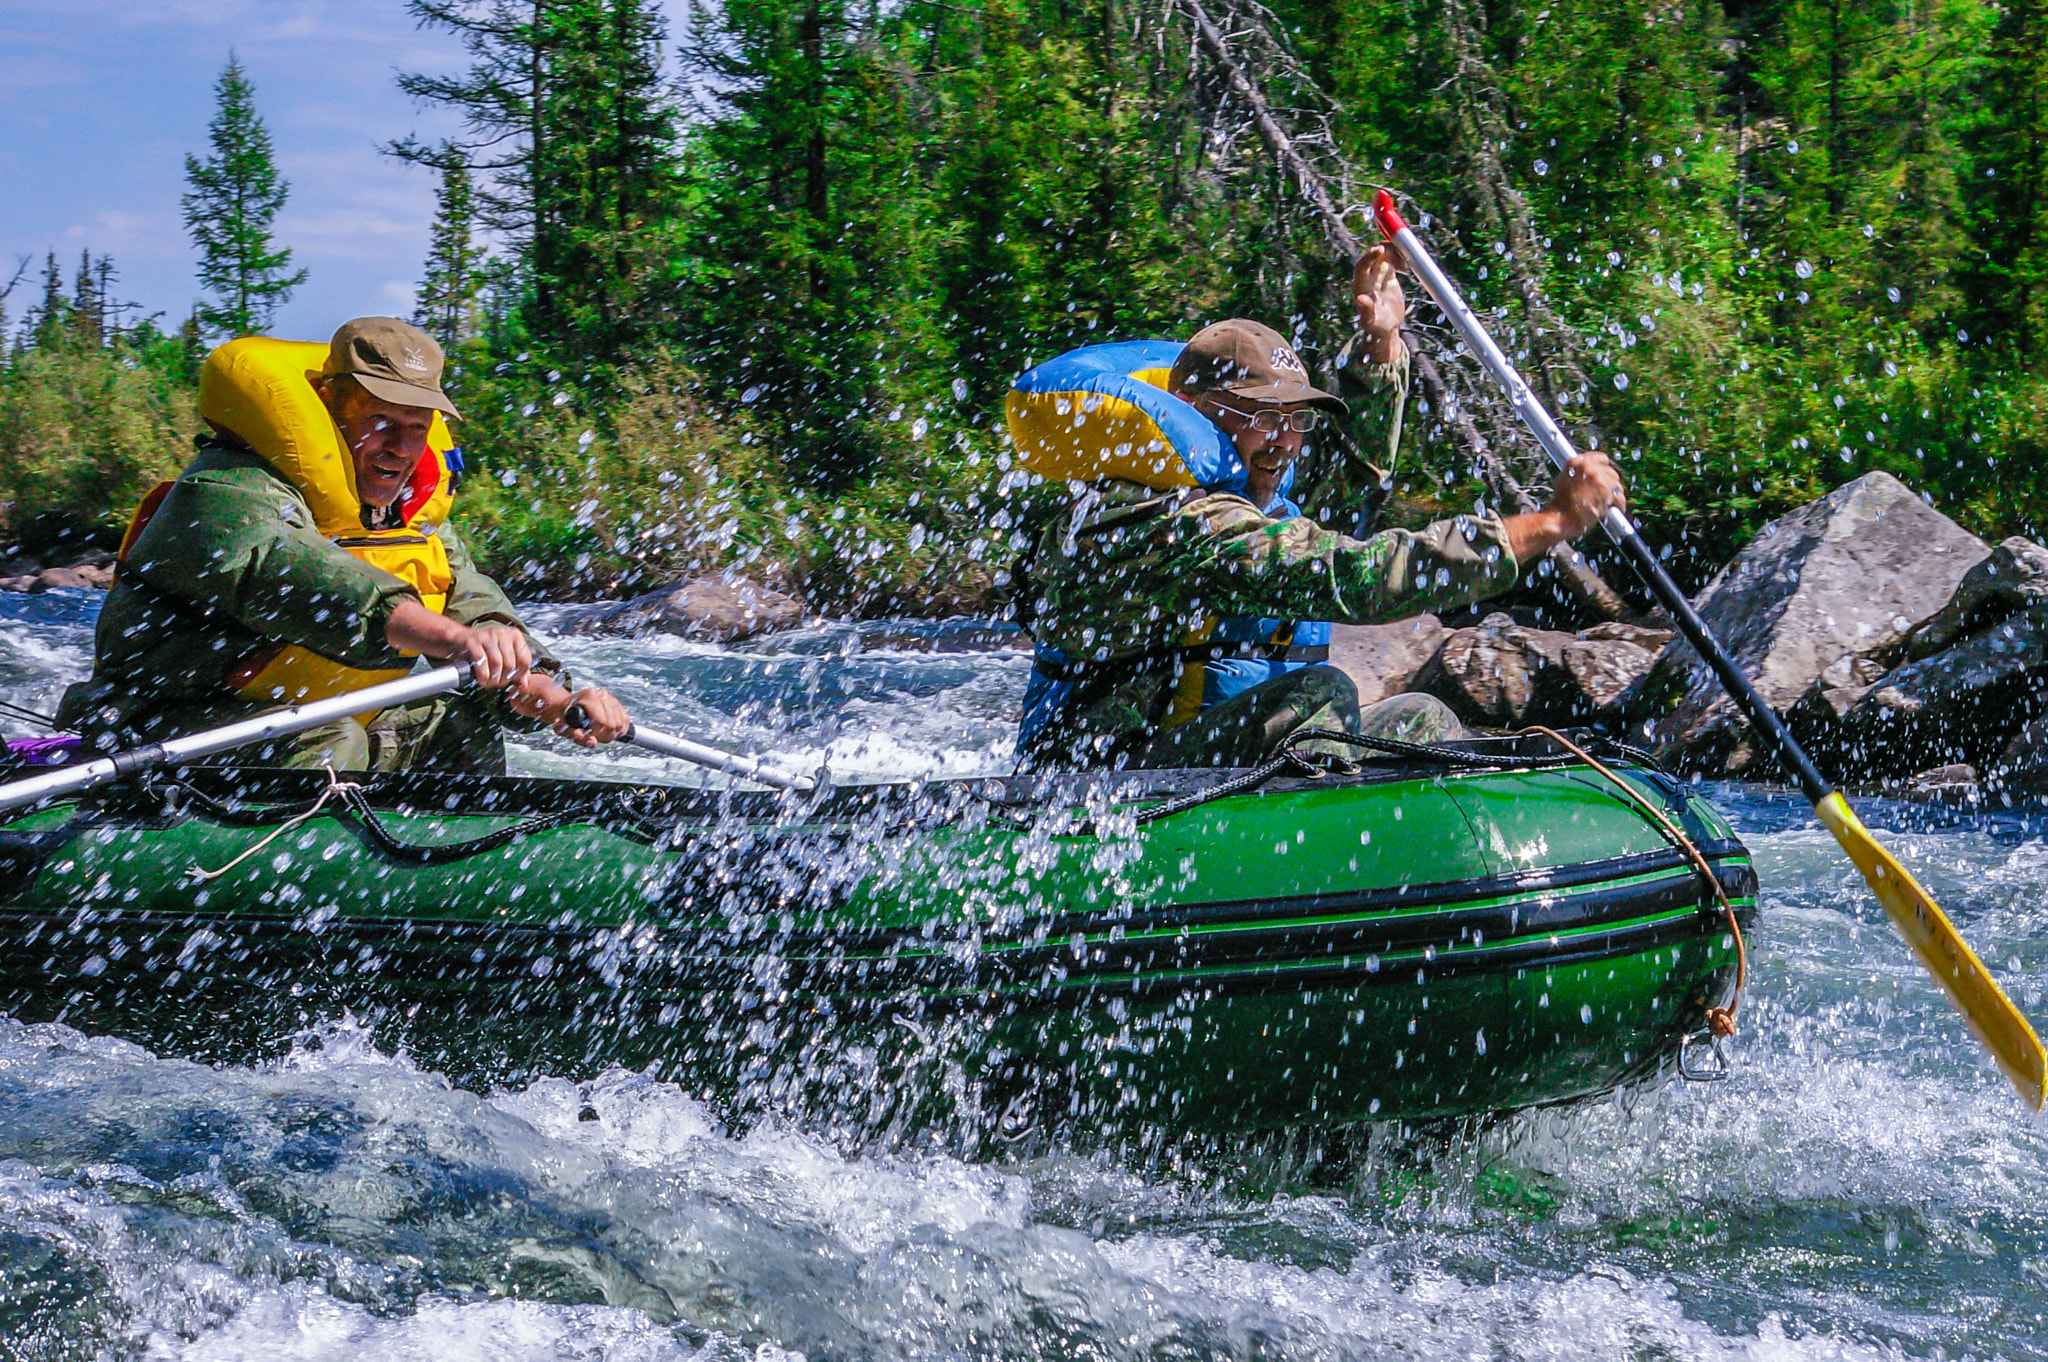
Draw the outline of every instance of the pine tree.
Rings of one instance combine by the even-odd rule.
[[[42,301],[27,325],[35,348],[42,350],[62,349],[68,339],[70,306],[64,294],[62,272],[53,250],[48,252],[43,277]]]
[[[218,108],[208,130],[212,153],[205,161],[189,155],[184,163],[189,190],[182,198],[185,222],[200,255],[198,276],[213,301],[201,305],[198,315],[209,333],[243,335],[261,332],[308,272],[290,270],[291,250],[273,246],[270,229],[290,190],[275,166],[270,135],[254,107],[254,89],[236,55],[232,51],[216,85]]]
[[[469,70],[456,77],[403,74],[399,86],[419,101],[450,106],[463,115],[468,137],[455,148],[484,179],[475,187],[478,221],[515,241],[527,290],[523,311],[529,330],[546,345],[567,354],[612,361],[645,341],[661,314],[650,283],[661,267],[650,237],[673,205],[675,117],[660,72],[664,26],[653,0],[407,0],[420,23],[457,33],[472,58]],[[440,164],[448,150],[405,138],[386,150],[415,163]]]
[[[447,146],[441,166],[441,178],[424,275],[418,293],[414,320],[451,351],[479,335],[483,253],[474,240],[475,205],[468,167],[458,150]]]

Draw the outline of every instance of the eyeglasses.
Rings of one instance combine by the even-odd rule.
[[[1268,407],[1255,412],[1247,412],[1216,401],[1216,407],[1243,419],[1255,430],[1265,434],[1276,434],[1286,427],[1300,433],[1308,433],[1318,429],[1325,419],[1324,413],[1314,409],[1302,409],[1291,412],[1284,412]]]

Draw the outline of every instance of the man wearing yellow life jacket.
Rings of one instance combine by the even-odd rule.
[[[562,668],[526,629],[497,583],[478,571],[447,520],[460,459],[442,418],[459,415],[441,388],[442,351],[427,333],[393,318],[361,318],[340,327],[327,347],[246,336],[215,349],[202,371],[199,409],[209,428],[185,473],[146,497],[128,531],[96,630],[93,676],[66,692],[58,718],[102,752],[195,732],[275,707],[335,695],[407,673],[418,658],[472,663],[478,693],[450,695],[342,721],[236,755],[251,764],[333,765],[344,770],[436,769],[496,773],[505,769],[501,729],[550,726],[585,747],[614,740],[631,726],[618,701],[599,688],[571,692]],[[565,717],[575,704],[588,715],[587,727],[570,729]]]
[[[1041,364],[1017,380],[1006,404],[1010,433],[1026,469],[1065,489],[1023,524],[1014,584],[1020,617],[1038,647],[1017,749],[1023,767],[1254,765],[1304,729],[1329,727],[1423,741],[1446,736],[1450,711],[1428,696],[1398,696],[1362,713],[1350,679],[1326,665],[1272,666],[1269,678],[1224,695],[1211,668],[1228,620],[1382,622],[1494,595],[1514,583],[1521,564],[1592,527],[1608,507],[1624,505],[1620,477],[1604,454],[1583,453],[1559,479],[1546,509],[1512,517],[1462,516],[1417,531],[1389,530],[1360,540],[1295,513],[1285,494],[1306,433],[1347,404],[1310,384],[1307,370],[1284,337],[1256,321],[1233,319],[1205,328],[1185,344],[1143,340],[1088,347]],[[1408,359],[1399,332],[1406,304],[1387,248],[1376,248],[1360,262],[1353,282],[1361,329],[1347,349],[1357,388],[1390,407],[1388,465],[1405,395]]]

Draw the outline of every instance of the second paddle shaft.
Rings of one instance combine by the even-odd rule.
[[[651,751],[776,788],[810,791],[815,783],[806,777],[786,773],[748,757],[672,735],[631,725],[620,740]],[[581,705],[572,704],[564,715],[564,721],[570,728],[587,729],[591,719]]]

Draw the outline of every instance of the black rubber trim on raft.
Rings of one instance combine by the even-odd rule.
[[[1475,926],[1500,912],[1492,907],[1409,920],[1368,919],[1303,925],[1256,926],[1166,937],[1084,937],[1085,959],[1077,959],[1072,943],[1053,937],[1040,946],[1018,948],[986,943],[976,956],[978,986],[1040,988],[1053,978],[1081,982],[1225,969],[1244,974],[1278,970],[1290,977],[1327,961],[1343,975],[1399,975],[1420,965],[1431,973],[1500,967],[1529,955],[1547,957],[1592,928],[1623,932],[1674,924],[1682,936],[1710,935],[1724,929],[1723,918],[1704,904],[1696,875],[1588,890],[1542,906],[1545,919],[1536,931],[1489,933]],[[810,954],[803,939],[788,939],[777,954],[797,978],[810,968],[873,973],[895,980],[908,973],[923,987],[947,989],[962,969],[942,948],[917,937],[920,950],[870,953],[830,948]],[[1747,898],[1755,892],[1754,872],[1745,864],[1717,868],[1732,897]],[[1753,908],[1737,914],[1753,921]]]
[[[1513,919],[1516,907],[1482,906],[1447,914],[1425,915],[1431,907],[1452,908],[1469,901],[1535,894],[1691,867],[1684,852],[1670,847],[1607,859],[1458,880],[1300,896],[1261,897],[1137,908],[1125,914],[1065,913],[1030,921],[1031,932],[1069,938],[1073,933],[1152,932],[1236,922],[1252,924],[1270,920],[1337,915],[1402,914],[1387,923],[1439,924],[1449,922],[1495,936],[1511,936],[1529,929]],[[1736,840],[1723,839],[1698,843],[1703,856],[1716,865],[1730,896],[1743,897],[1755,893],[1755,878],[1746,847]],[[847,950],[880,951],[899,945],[927,946],[921,925],[822,933]],[[1711,902],[1694,871],[1683,881],[1693,885],[1703,906]],[[1432,924],[1418,940],[1442,941],[1442,934]],[[1547,924],[1542,930],[1563,930],[1568,924]],[[678,886],[678,891],[696,892],[695,886]]]
[[[237,976],[262,963],[297,968],[313,958],[323,962],[310,978],[337,987],[364,986],[415,998],[516,988],[522,1009],[548,1010],[533,990],[573,1008],[589,1000],[588,981],[604,977],[602,947],[587,929],[515,926],[483,921],[427,923],[393,920],[338,919],[315,933],[298,918],[250,917],[198,919],[192,915],[108,910],[81,934],[76,912],[0,913],[0,971],[10,994],[61,994],[78,983],[61,961],[46,972],[43,961],[64,951],[103,958],[95,990],[179,971],[189,976],[228,969]],[[1027,1010],[1071,1004],[1076,995],[1135,998],[1213,991],[1237,996],[1340,987],[1391,986],[1609,959],[1719,936],[1727,930],[1719,914],[1685,911],[1573,935],[1547,934],[1443,952],[1430,962],[1409,958],[1372,964],[1365,952],[1170,967],[1111,970],[1107,961],[1054,972],[960,971],[939,978],[930,959],[807,958],[783,954],[775,993],[801,1007],[806,996],[836,1008],[921,1012],[990,1004]],[[722,942],[728,949],[678,959],[674,951],[656,951],[653,963],[620,960],[615,984],[621,1003],[658,1004],[687,996],[759,994],[754,965],[774,942]],[[175,963],[203,928],[210,940],[182,966]],[[541,985],[533,963],[545,958],[553,962]],[[108,961],[111,938],[133,943]]]

